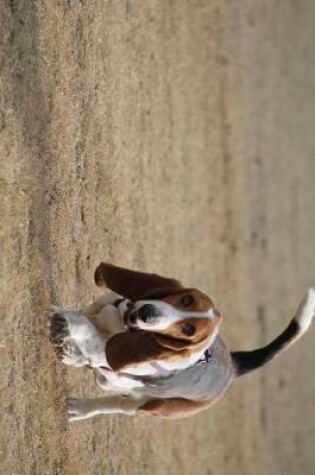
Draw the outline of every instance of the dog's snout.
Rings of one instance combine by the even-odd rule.
[[[145,323],[147,323],[151,320],[158,316],[159,316],[159,312],[154,305],[150,304],[145,304],[139,309],[138,314],[139,318]]]
[[[130,314],[129,316],[129,320],[131,324],[135,324],[136,320],[136,314]]]

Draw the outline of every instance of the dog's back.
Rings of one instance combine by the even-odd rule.
[[[141,379],[144,383],[144,388],[137,388],[137,392],[141,392],[146,395],[151,397],[178,398],[180,397],[193,400],[199,400],[206,399],[215,400],[222,395],[232,382],[235,376],[235,371],[230,353],[222,339],[218,336],[212,346],[208,361],[201,361],[183,370],[174,373],[169,376],[162,376],[159,378],[142,377]]]

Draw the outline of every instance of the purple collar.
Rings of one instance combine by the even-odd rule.
[[[170,370],[164,367],[155,361],[151,362],[150,363],[150,364],[153,368],[159,372],[164,375],[168,375],[172,373],[173,371],[174,370]]]
[[[150,364],[153,368],[159,372],[164,375],[169,375],[174,372],[174,370],[170,370],[164,367],[160,364],[155,361],[151,362],[150,363]],[[205,363],[207,363],[211,360],[212,356],[212,352],[210,348],[207,348],[204,353],[201,357],[195,364],[198,365]]]
[[[212,357],[212,352],[211,348],[207,348],[203,355],[201,357],[197,362],[196,364],[207,363],[209,362]]]

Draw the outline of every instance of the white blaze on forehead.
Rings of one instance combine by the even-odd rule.
[[[149,304],[153,306],[160,311],[160,316],[154,316],[151,322],[145,323],[138,319],[137,323],[138,327],[144,329],[161,330],[165,329],[172,324],[184,319],[189,318],[204,318],[213,319],[215,315],[213,308],[210,308],[206,311],[183,311],[178,309],[172,305],[165,302],[153,300],[146,300],[144,301],[138,301],[135,306],[136,311],[140,309],[144,305]]]

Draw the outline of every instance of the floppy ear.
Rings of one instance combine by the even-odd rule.
[[[139,363],[161,360],[176,358],[176,354],[185,355],[187,350],[179,351],[182,349],[176,348],[172,348],[171,346],[165,347],[160,344],[157,337],[157,334],[145,331],[137,331],[135,332],[126,332],[115,334],[107,341],[106,348],[106,357],[110,366],[113,371],[119,371],[131,365],[135,365]]]
[[[192,343],[192,342],[185,340],[170,337],[170,336],[162,334],[154,333],[154,338],[162,347],[170,349],[174,351],[182,351],[186,349],[193,344]]]
[[[137,300],[144,297],[148,298],[155,295],[156,292],[161,293],[165,295],[171,292],[182,288],[180,282],[174,279],[166,278],[156,274],[145,273],[131,270],[106,263],[101,263],[96,269],[94,277],[96,285],[101,286],[106,286],[113,291],[123,296],[132,300]]]

